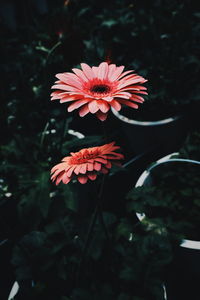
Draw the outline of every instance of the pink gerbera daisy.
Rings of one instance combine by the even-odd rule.
[[[104,174],[108,173],[110,168],[111,168],[113,163],[120,164],[120,160],[125,157],[121,154],[114,151],[121,148],[119,146],[115,146],[115,142],[114,142],[100,146],[89,148],[85,148],[75,153],[70,153],[71,155],[66,157],[62,159],[62,162],[54,166],[51,171],[52,176],[51,177],[52,181],[55,181],[57,186],[61,181],[65,184],[68,184],[73,178],[77,178],[80,183],[84,184],[89,180],[95,180],[99,172]]]
[[[108,64],[107,62],[103,62],[97,67],[95,66],[91,67],[83,62],[81,65],[82,70],[76,68],[72,69],[73,72],[60,73],[55,76],[59,79],[52,87],[55,91],[51,94],[51,100],[59,99],[60,103],[69,102],[73,102],[68,107],[68,113],[79,108],[79,115],[82,117],[88,114],[89,112],[96,115],[100,120],[104,121],[107,117],[108,112],[111,107],[118,111],[121,109],[121,105],[126,105],[137,110],[138,106],[136,103],[141,103],[145,100],[139,94],[147,95],[146,87],[142,86],[147,80],[136,74],[131,70],[123,72],[124,66],[117,67],[115,64]]]

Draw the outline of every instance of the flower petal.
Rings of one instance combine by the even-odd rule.
[[[135,78],[128,80],[123,83],[119,84],[118,87],[120,89],[127,86],[137,83],[140,83],[141,81],[140,76],[139,78]]]
[[[124,66],[119,66],[121,67],[117,67],[115,72],[112,72],[114,73],[110,76],[109,77],[110,80],[113,81],[114,81],[120,76],[124,69]]]
[[[102,97],[101,99],[109,102],[113,100],[113,97],[111,96],[105,96],[107,97]]]
[[[134,93],[130,99],[136,102],[143,103],[144,101],[144,100],[141,96],[135,95],[134,96]]]
[[[110,103],[110,104],[116,111],[120,111],[121,109],[121,104],[117,101],[119,100],[112,100]]]
[[[87,170],[87,164],[85,163],[86,164],[81,164],[81,167],[79,172],[82,174],[85,174]]]
[[[102,111],[100,112],[107,113],[109,111],[110,107],[110,106],[106,101],[100,100],[99,100],[97,104],[99,109]]]
[[[78,175],[78,177],[77,178],[80,183],[83,184],[87,183],[88,179],[89,178],[85,175]]]
[[[64,172],[63,170],[58,176],[56,180],[56,185],[57,185],[61,182]]]
[[[104,174],[108,174],[109,170],[104,167],[102,167],[101,172]]]
[[[56,77],[62,81],[63,82],[69,85],[71,85],[80,89],[82,89],[82,85],[79,79],[75,74],[73,78],[73,74],[68,75],[65,73],[58,73],[60,74],[56,74]]]
[[[120,102],[122,104],[126,105],[135,109],[139,108],[138,107],[138,105],[130,101],[128,101],[124,99],[119,99],[118,102]]]
[[[87,78],[82,70],[75,68],[72,69],[72,70],[79,78],[82,82],[87,82],[88,80],[88,78]]]
[[[62,182],[65,184],[69,183],[71,179],[72,178],[68,177],[66,172],[65,172],[62,177]]]
[[[98,76],[98,67],[94,66],[93,65],[92,70],[93,72],[96,79]]]
[[[103,62],[99,65],[98,72],[98,78],[102,80],[106,78],[107,77],[108,69],[108,64],[107,62]]]
[[[145,94],[143,95],[148,95],[148,93],[143,91],[134,91],[134,93]]]
[[[87,78],[91,80],[92,79],[94,78],[94,74],[90,66],[84,63],[81,63],[81,66],[84,73]]]
[[[68,91],[74,92],[72,91],[79,91],[79,92],[81,91],[77,88],[70,85],[62,84],[56,84],[52,86],[51,89],[56,89]]]
[[[78,100],[82,100],[83,99],[80,99],[84,97],[81,95],[77,95],[79,96],[75,95],[73,96],[66,96],[66,97],[61,99],[60,102],[61,103],[69,102]]]
[[[118,80],[122,78],[126,75],[130,73],[134,72],[134,70],[130,70],[123,72],[118,78]]]
[[[60,99],[62,94],[64,93],[60,91],[53,91],[55,92],[51,93],[51,100],[53,100]]]
[[[94,170],[94,166],[93,163],[88,163],[87,166],[87,170],[89,171],[93,171]]]
[[[67,173],[66,171],[68,177],[71,177],[73,172],[76,167],[77,166],[72,166],[68,169]]]
[[[69,111],[67,112],[71,112],[76,109],[82,106],[88,102],[88,100],[82,99],[80,100],[78,100],[70,105],[67,110]]]
[[[67,164],[62,162],[63,163],[60,163],[54,166],[51,170],[51,174],[55,172],[57,170],[61,170],[59,171],[65,170],[65,169],[67,166]]]
[[[108,74],[108,78],[110,81],[112,76],[116,70],[116,65],[114,64],[110,64],[109,67]]]
[[[107,164],[107,160],[99,157],[95,158],[95,160],[96,161],[103,164]]]
[[[87,173],[88,178],[93,181],[94,180],[96,179],[97,175],[96,173],[92,172],[91,173]]]
[[[94,114],[95,113],[99,110],[99,105],[98,105],[96,100],[92,100],[94,101],[89,102],[88,107],[90,112]]]
[[[77,175],[80,173],[81,165],[80,163],[80,165],[76,165],[75,170],[74,168],[74,173]]]
[[[109,160],[105,166],[107,169],[110,169],[112,166],[111,162]]]
[[[87,104],[86,104],[82,107],[81,108],[79,111],[79,116],[82,117],[83,117],[89,113],[89,109]]]
[[[99,171],[101,168],[101,164],[95,161],[94,165],[94,169],[97,171]]]
[[[128,99],[131,97],[131,93],[125,92],[119,92],[121,91],[117,92],[117,93],[113,95],[116,97],[118,97]]]
[[[96,114],[97,118],[102,121],[105,121],[107,118],[107,114],[105,113],[100,112],[102,111],[98,111]]]

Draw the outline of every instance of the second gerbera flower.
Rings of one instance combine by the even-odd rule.
[[[89,112],[96,115],[103,122],[107,117],[108,112],[111,107],[118,111],[121,109],[121,105],[126,105],[137,110],[138,106],[136,103],[141,103],[145,101],[139,94],[147,95],[146,87],[142,86],[147,80],[136,74],[131,70],[123,72],[124,66],[117,67],[114,63],[109,65],[107,62],[103,62],[97,67],[91,67],[84,63],[81,64],[82,70],[76,68],[72,69],[73,72],[60,73],[55,76],[59,79],[52,87],[55,91],[51,94],[51,100],[59,99],[61,103],[68,102],[73,102],[68,107],[69,112],[79,108],[79,115],[82,117],[88,114]]]
[[[108,173],[113,164],[119,164],[121,159],[125,157],[121,154],[114,151],[121,148],[119,146],[115,146],[115,142],[111,142],[113,143],[106,144],[102,146],[93,147],[89,148],[85,148],[75,153],[70,153],[71,155],[66,157],[62,159],[62,162],[54,166],[51,171],[52,176],[51,177],[52,181],[55,181],[57,186],[61,181],[65,184],[68,184],[73,178],[77,178],[80,183],[84,184],[89,180],[95,180],[99,172],[104,174]]]

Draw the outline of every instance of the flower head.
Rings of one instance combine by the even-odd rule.
[[[108,112],[111,107],[118,111],[120,110],[122,105],[126,105],[137,110],[138,106],[136,103],[140,103],[144,102],[143,97],[137,94],[147,95],[146,87],[142,86],[147,80],[136,74],[131,70],[123,72],[124,66],[117,67],[115,64],[108,64],[107,62],[103,62],[97,67],[95,66],[91,67],[84,63],[81,64],[82,70],[76,68],[72,69],[73,72],[60,73],[55,76],[59,79],[52,87],[55,91],[51,94],[51,100],[59,99],[61,103],[68,102],[72,102],[68,107],[68,113],[79,108],[79,115],[82,117],[88,114],[89,112],[96,115],[100,120],[104,121],[107,117]]]
[[[61,181],[65,184],[69,183],[74,177],[77,178],[80,183],[85,184],[88,180],[88,179],[92,180],[96,179],[98,173],[104,173],[104,174],[108,173],[113,164],[119,164],[121,159],[125,157],[121,154],[114,151],[121,148],[119,146],[115,146],[115,142],[111,142],[113,143],[106,144],[102,146],[93,147],[89,148],[85,148],[75,153],[70,153],[71,155],[66,157],[62,159],[62,162],[54,166],[51,171],[52,176],[51,177],[52,181],[55,181],[57,186]]]

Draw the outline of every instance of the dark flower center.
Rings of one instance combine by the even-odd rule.
[[[82,164],[87,162],[91,159],[96,159],[94,158],[98,157],[99,153],[99,151],[97,150],[91,153],[85,152],[87,153],[82,153],[81,155],[79,152],[76,156],[72,156],[70,162],[72,164]]]
[[[99,93],[108,93],[110,91],[110,87],[106,85],[102,84],[98,84],[100,85],[93,85],[90,90],[92,91],[90,92]]]

